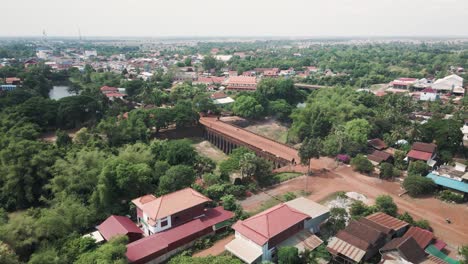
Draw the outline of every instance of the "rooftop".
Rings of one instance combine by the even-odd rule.
[[[392,251],[397,250],[404,259],[413,263],[419,263],[424,260],[426,255],[424,251],[412,237],[398,237],[400,238],[395,238],[389,242],[382,248],[380,250],[382,253],[386,251]]]
[[[203,195],[196,191],[191,188],[187,188],[168,194],[157,197],[153,195],[146,195],[132,200],[132,202],[152,219],[155,220],[163,218],[172,215],[176,213],[193,207],[211,201],[211,200]]]
[[[114,237],[120,235],[126,235],[130,233],[136,233],[143,234],[142,229],[138,228],[136,224],[131,221],[128,217],[112,215],[109,217],[97,227],[97,228],[104,238],[108,241]]]
[[[433,233],[427,230],[417,227],[412,226],[403,236],[404,238],[408,237],[412,237],[418,244],[422,249],[426,248],[433,239],[434,237]]]
[[[269,209],[247,219],[242,221],[239,221],[232,226],[232,228],[254,242],[259,245],[264,245],[271,238],[294,225],[307,219],[309,216],[285,204],[280,204]]]
[[[445,177],[441,176],[439,176],[433,173],[429,173],[426,177],[430,178],[431,179],[438,185],[455,190],[465,193],[468,193],[468,183]]]
[[[394,230],[397,231],[410,225],[406,222],[381,212],[378,212],[366,217],[368,219],[378,224],[383,226]]]
[[[432,143],[414,142],[411,149],[414,150],[431,153],[433,153],[437,147],[437,145]]]
[[[359,263],[362,259],[366,253],[365,251],[356,247],[351,244],[336,237],[333,237],[328,244],[327,248],[331,253],[335,254],[335,255],[339,253]]]
[[[328,213],[329,213],[329,209],[326,207],[309,199],[302,197],[300,197],[293,200],[286,202],[285,203],[285,204],[294,209],[305,214],[306,214],[312,218],[316,218]]]
[[[141,239],[127,245],[127,250],[126,254],[127,258],[130,263],[143,261],[145,262],[149,261],[152,255],[159,255],[167,250],[171,250],[190,242],[189,240],[199,238],[204,232],[209,233],[213,232],[212,226],[227,220],[233,217],[233,213],[225,210],[221,207],[217,207],[208,210],[204,216],[179,226]]]
[[[410,150],[410,152],[406,155],[410,158],[418,160],[427,161],[431,159],[432,155],[432,153],[415,150]]]
[[[378,150],[381,150],[387,148],[387,144],[382,140],[378,138],[376,138],[368,141],[368,145]]]

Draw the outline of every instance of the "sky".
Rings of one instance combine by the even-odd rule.
[[[339,37],[362,36],[468,36],[468,0],[284,0],[278,1],[268,0],[94,0],[2,0],[0,6],[2,13],[0,27],[0,36],[41,36],[44,29],[48,36],[78,36],[80,31],[83,36],[142,36],[151,37],[184,36],[198,37],[213,36],[297,36],[314,37],[335,36]]]

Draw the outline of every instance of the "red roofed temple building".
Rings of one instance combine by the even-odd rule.
[[[227,82],[227,90],[246,91],[252,91],[256,90],[257,84],[257,82],[256,77],[246,76],[233,76],[229,78]]]

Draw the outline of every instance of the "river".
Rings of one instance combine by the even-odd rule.
[[[49,98],[52,99],[58,100],[65,97],[77,95],[75,94],[77,93],[69,92],[68,89],[70,87],[66,86],[53,86],[53,88],[49,93]]]

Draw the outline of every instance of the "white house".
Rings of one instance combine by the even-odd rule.
[[[432,88],[438,91],[439,92],[452,92],[455,90],[459,91],[461,87],[464,91],[463,86],[463,78],[457,75],[453,74],[437,80],[432,84]]]
[[[420,98],[421,101],[434,101],[439,99],[439,94],[438,96],[437,91],[431,88],[425,88],[425,89],[421,91]]]

